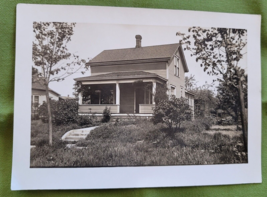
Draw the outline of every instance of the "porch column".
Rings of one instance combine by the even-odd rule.
[[[78,95],[78,104],[81,105],[82,105],[82,93],[81,91]]]
[[[117,113],[121,112],[120,111],[120,87],[118,81],[116,84],[116,105],[118,105],[118,109],[117,107],[118,110]]]
[[[156,83],[157,82],[153,81],[152,90],[152,104],[155,104],[155,99],[156,87]]]

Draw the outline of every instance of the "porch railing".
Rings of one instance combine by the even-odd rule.
[[[81,113],[100,113],[102,114],[104,109],[107,107],[110,108],[111,113],[119,113],[119,105],[111,104],[82,104],[84,105],[79,105],[79,109],[78,112]]]
[[[153,110],[155,106],[154,104],[139,104],[139,113],[153,113]]]

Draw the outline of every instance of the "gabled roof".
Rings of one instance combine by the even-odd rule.
[[[76,81],[97,81],[110,80],[114,80],[131,79],[139,79],[156,78],[160,79],[163,81],[167,81],[166,79],[156,74],[142,71],[128,71],[126,72],[115,72],[104,74],[97,75],[84,77],[73,79]]]
[[[181,55],[181,58],[185,72],[189,71],[185,58],[183,50],[180,44],[178,43],[174,43],[176,44],[169,44],[161,45],[149,46],[137,48],[131,48],[119,49],[105,50],[100,53],[87,63],[90,66],[100,66],[104,65],[121,64],[134,63],[138,62],[141,63],[145,63],[159,61],[168,62],[174,55],[178,49]]]
[[[127,60],[140,60],[144,59],[165,58],[171,58],[174,54],[174,52],[178,49],[179,45],[178,43],[174,44],[170,44],[162,45],[151,46],[136,48],[115,49],[109,50],[104,50],[90,61],[89,64],[100,62],[120,61]]]
[[[42,81],[38,80],[40,81],[33,81],[32,84],[32,89],[37,90],[44,90],[45,91],[46,90],[44,85],[43,85]],[[49,91],[53,93],[58,96],[60,96],[60,94],[49,88]]]

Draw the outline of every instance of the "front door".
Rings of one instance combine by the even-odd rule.
[[[120,85],[120,113],[133,114],[134,112],[134,89],[132,84],[122,83]]]

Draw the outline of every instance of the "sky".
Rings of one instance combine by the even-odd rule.
[[[142,46],[148,46],[168,44],[178,43],[181,37],[176,36],[176,32],[188,33],[188,27],[168,26],[151,26],[111,24],[93,24],[77,23],[74,29],[74,34],[67,46],[69,52],[76,54],[82,59],[88,60],[94,57],[104,50],[126,48],[134,48],[136,43],[135,35],[140,34],[142,37]],[[207,75],[200,66],[200,62],[197,63],[194,56],[190,57],[190,52],[184,50],[189,71],[185,76],[194,75],[197,82],[197,86],[201,86],[207,83],[211,83],[216,77]],[[67,78],[63,81],[50,83],[49,87],[63,96],[73,96],[73,90],[74,78],[90,76],[90,70],[82,74],[80,71]],[[246,54],[239,65],[246,69]],[[214,88],[211,90],[215,90],[215,86]]]

